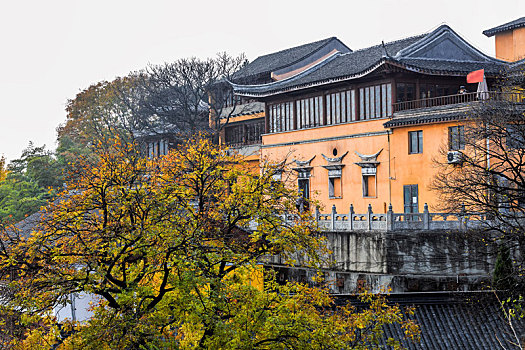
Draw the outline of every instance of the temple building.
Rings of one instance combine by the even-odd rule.
[[[496,79],[525,54],[525,18],[483,32],[488,36],[496,35],[496,58],[486,55],[471,45],[447,25],[442,25],[431,32],[354,51],[335,37],[322,40],[259,57],[238,72],[232,85],[239,102],[234,106],[238,111],[228,124],[222,136],[222,142],[244,155],[255,164],[261,159],[284,163],[297,174],[296,183],[303,197],[318,199],[326,210],[335,206],[339,212],[347,212],[351,204],[357,212],[366,212],[370,205],[375,213],[386,213],[391,203],[396,212],[421,213],[426,202],[431,209],[437,206],[437,197],[429,187],[436,171],[435,159],[460,164],[463,147],[463,121],[468,117],[471,106],[479,101],[478,84],[468,84],[465,77],[472,71],[483,70],[488,86],[485,98],[501,98],[502,92],[495,91]]]

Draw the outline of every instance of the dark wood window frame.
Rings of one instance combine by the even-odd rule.
[[[464,126],[460,125],[458,126],[452,126],[448,128],[448,130],[449,150],[456,151],[465,149],[464,130]]]
[[[230,145],[243,145],[256,144],[261,142],[264,131],[264,119],[260,119],[256,120],[251,120],[246,122],[231,124],[225,127],[225,144]]]
[[[299,130],[322,126],[326,126],[373,119],[388,118],[393,114],[392,102],[394,98],[395,82],[391,79],[368,82],[325,91],[306,94],[298,98],[277,100],[267,104],[266,110],[268,128],[266,132],[273,133]],[[291,105],[291,109],[286,109],[285,120],[283,120],[283,111],[282,106]],[[366,111],[362,104],[366,104],[368,111]],[[368,90],[368,100],[364,97]]]
[[[333,176],[328,178],[329,182],[328,184],[329,186],[329,199],[338,199],[342,198],[343,194],[342,177],[335,177]]]
[[[377,198],[377,178],[375,174],[363,174],[362,177],[362,182],[363,198]]]
[[[416,131],[412,131],[408,132],[408,148],[409,154],[422,154],[423,152],[423,132],[422,130],[418,130]]]
[[[359,101],[358,108],[358,120],[370,120],[390,117],[393,113],[392,104],[393,81],[378,81],[373,84],[361,85],[356,89]]]

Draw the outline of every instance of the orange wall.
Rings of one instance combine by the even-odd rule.
[[[496,52],[496,57],[503,60],[508,61],[516,61],[525,58],[525,26],[524,28],[520,28],[496,34],[495,38]]]
[[[430,211],[436,211],[438,203],[437,194],[429,188],[437,171],[435,161],[444,162],[446,155],[440,154],[440,149],[448,150],[448,127],[458,125],[458,123],[438,123],[434,124],[420,125],[393,129],[391,137],[391,172],[392,204],[395,212],[402,212],[404,208],[403,185],[418,185],[418,200],[419,212],[423,211],[424,203],[428,203]],[[411,131],[418,131],[423,130],[423,152],[420,154],[409,154],[408,133]]]
[[[345,213],[349,211],[350,204],[353,204],[356,212],[364,212],[370,203],[375,212],[384,212],[384,208],[387,208],[389,200],[388,183],[388,137],[383,126],[384,119],[359,122],[295,131],[264,135],[263,140],[262,157],[278,162],[286,158],[289,164],[293,159],[307,160],[316,155],[310,164],[313,168],[310,174],[310,197],[318,199],[323,205],[322,212],[328,212],[335,203],[338,213]],[[379,165],[377,169],[377,189],[375,198],[363,198],[361,167],[353,163],[361,161],[354,151],[364,154],[373,154],[382,149],[381,153],[378,157]],[[337,158],[348,151],[342,162],[345,166],[342,171],[342,198],[330,199],[328,195],[328,171],[321,166],[328,164],[321,154],[334,158],[333,149],[337,149]],[[312,141],[329,138],[312,143],[298,143],[304,140]],[[371,132],[384,133],[381,135],[365,135]],[[291,163],[290,167],[296,167],[295,163]],[[294,184],[297,179],[293,178]],[[337,137],[341,139],[330,139]],[[288,144],[297,142],[298,144]]]
[[[338,213],[347,213],[352,203],[356,213],[365,213],[370,203],[375,213],[385,212],[391,202],[395,212],[404,212],[403,186],[418,184],[419,212],[423,211],[424,203],[428,203],[431,211],[437,207],[437,194],[431,191],[429,187],[437,170],[434,164],[434,159],[444,160],[439,147],[447,147],[449,126],[459,125],[456,123],[441,123],[395,128],[390,135],[385,134],[387,130],[382,126],[387,120],[378,120],[357,122],[340,125],[266,135],[263,136],[262,157],[279,162],[287,157],[290,168],[296,167],[295,163],[291,163],[292,159],[307,160],[316,155],[311,163],[310,196],[320,201],[323,207],[322,212],[329,212],[335,203]],[[377,167],[376,181],[377,180],[376,197],[363,197],[361,167],[353,163],[361,161],[354,151],[364,154],[373,154],[382,149],[377,159],[380,163]],[[328,164],[321,154],[331,157],[335,147],[339,156],[348,151],[342,162],[345,165],[342,172],[342,198],[332,199],[328,197],[328,171],[321,166]],[[423,130],[423,152],[419,154],[408,154],[408,131]],[[304,140],[315,140],[340,136],[338,140],[323,140],[311,143],[299,143]],[[383,135],[364,135],[368,132],[383,132]],[[292,177],[291,182],[296,184],[296,177]]]
[[[525,58],[525,27],[524,27],[514,30],[513,42],[514,48],[514,61],[516,61]]]
[[[495,46],[496,58],[507,61],[513,61],[514,54],[513,51],[513,34],[511,30],[506,32],[496,34],[495,39]]]

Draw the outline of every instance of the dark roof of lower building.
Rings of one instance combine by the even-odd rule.
[[[517,340],[513,336],[512,330],[506,320],[500,304],[495,299],[487,300],[455,302],[449,301],[426,304],[416,304],[414,319],[420,325],[421,337],[419,345],[408,341],[401,341],[406,349],[426,349],[430,350],[441,349],[459,349],[463,350],[494,349],[502,348],[509,349],[520,349],[515,345]],[[385,336],[402,340],[403,330],[397,326],[390,325],[385,328]],[[516,318],[514,326],[522,337],[525,331],[525,323],[523,319]]]
[[[525,70],[525,58],[522,59],[517,61],[516,61],[510,64],[509,71],[510,73],[515,72],[524,72]]]
[[[522,27],[525,27],[525,16],[520,18],[512,21],[498,26],[484,31],[482,33],[488,37],[490,37],[498,33]]]
[[[15,229],[19,231],[20,235],[26,237],[30,236],[34,230],[35,230],[42,219],[43,214],[45,213],[41,210],[39,210],[39,211],[28,216],[23,220],[15,224]]]
[[[434,293],[411,293],[392,295],[388,297],[389,302],[401,305],[415,307],[415,313],[412,317],[420,327],[421,337],[419,344],[404,339],[404,330],[397,325],[388,325],[384,327],[384,348],[388,349],[386,342],[386,338],[392,338],[401,342],[404,347],[411,350],[422,349],[426,350],[457,349],[465,350],[494,349],[503,349],[502,345],[507,349],[519,349],[515,344],[516,340],[499,303],[493,292],[438,292]],[[516,318],[512,320],[517,334],[522,338],[525,334],[525,319]]]

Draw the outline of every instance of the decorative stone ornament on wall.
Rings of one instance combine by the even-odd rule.
[[[353,163],[361,167],[363,176],[364,175],[376,175],[377,170],[377,166],[381,163],[377,161],[378,154],[379,155],[382,151],[382,149],[380,150],[374,154],[370,155],[365,155],[355,151],[356,154],[360,157],[361,161],[359,162]]]
[[[341,177],[342,173],[342,169],[345,165],[341,163],[343,159],[348,153],[348,151],[341,155],[343,156],[331,158],[326,156],[327,155],[322,154],[323,158],[329,163],[326,165],[322,165],[322,167],[328,170],[328,176],[329,178],[334,177]]]
[[[315,154],[313,157],[308,160],[302,161],[300,161],[296,159],[293,161],[295,162],[297,166],[293,168],[292,169],[297,172],[299,180],[300,179],[306,179],[310,177],[311,175],[311,170],[314,168],[310,165],[311,161],[315,158]]]

